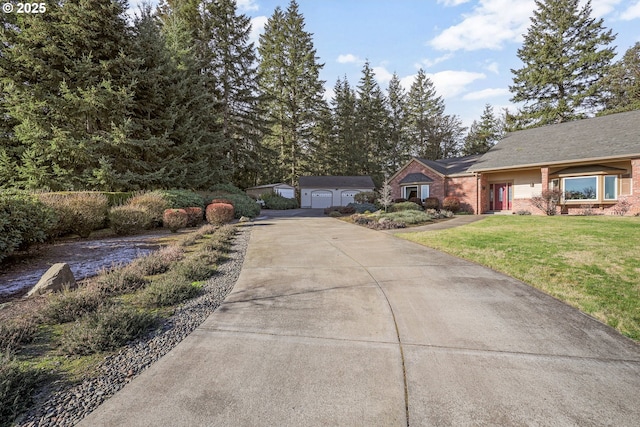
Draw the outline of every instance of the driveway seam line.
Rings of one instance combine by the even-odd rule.
[[[329,244],[349,258],[353,260],[357,264],[366,271],[366,272],[376,284],[378,288],[382,293],[386,301],[392,316],[392,318],[396,332],[398,345],[400,353],[402,370],[404,385],[406,427],[410,427],[409,410],[409,404],[408,383],[404,351],[399,329],[395,313],[388,297],[385,291],[380,283],[368,269],[368,267],[364,265],[337,246],[332,241],[326,240]]]

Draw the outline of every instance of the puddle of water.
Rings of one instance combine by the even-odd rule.
[[[159,236],[136,236],[120,238],[110,238],[97,240],[66,242],[53,244],[44,246],[39,254],[31,259],[17,262],[0,270],[0,301],[23,295],[36,284],[44,273],[55,263],[63,262],[68,263],[77,281],[96,275],[102,270],[111,266],[128,264],[135,259],[157,249],[161,246],[153,241]]]

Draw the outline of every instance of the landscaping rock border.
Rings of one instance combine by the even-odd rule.
[[[86,379],[80,384],[71,386],[63,385],[56,389],[43,392],[35,398],[39,402],[34,408],[19,419],[17,425],[27,427],[73,426],[151,365],[167,353],[194,330],[212,313],[218,308],[235,284],[239,276],[250,237],[250,226],[238,227],[238,232],[233,240],[228,260],[220,265],[217,274],[206,282],[203,294],[185,303],[158,329],[146,337],[132,342],[116,354],[108,356],[97,368],[95,377]]]

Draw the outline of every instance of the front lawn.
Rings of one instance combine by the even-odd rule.
[[[494,216],[465,226],[444,230],[402,234],[398,236],[484,265],[523,281],[595,317],[633,339],[640,342],[640,218],[628,218],[595,216],[583,217]]]

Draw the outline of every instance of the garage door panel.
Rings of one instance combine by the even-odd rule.
[[[311,192],[311,208],[326,208],[331,206],[332,204],[333,195],[332,192],[324,190],[319,190]]]

